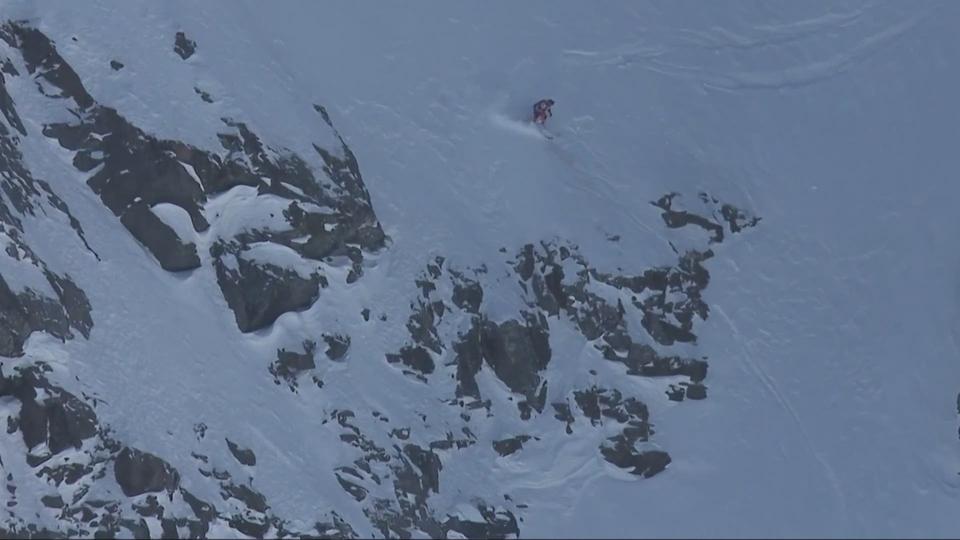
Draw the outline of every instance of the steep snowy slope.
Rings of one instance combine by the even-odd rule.
[[[956,536],[960,482],[960,364],[957,141],[960,6],[947,2],[574,3],[538,2],[422,6],[330,3],[180,2],[7,2],[0,11],[0,405],[7,422],[0,449],[5,486],[0,530],[6,535],[227,536]],[[526,121],[533,101],[548,96],[557,100],[547,139]]]

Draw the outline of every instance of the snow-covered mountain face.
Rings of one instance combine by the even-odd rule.
[[[572,3],[542,2],[433,5],[221,2],[24,2],[4,2],[0,14],[0,404],[6,423],[0,442],[3,537],[314,537],[957,536],[960,495],[960,358],[957,153],[960,44],[957,3]],[[544,131],[529,123],[532,103],[546,96],[558,102]]]

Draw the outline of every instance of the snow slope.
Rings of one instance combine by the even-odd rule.
[[[523,537],[738,536],[956,536],[960,530],[960,444],[957,439],[960,360],[957,151],[960,80],[950,69],[960,62],[960,5],[950,2],[612,2],[597,4],[540,2],[420,5],[346,3],[168,2],[9,2],[2,17],[27,21],[52,39],[92,96],[150,135],[209,150],[219,148],[224,116],[243,122],[267,144],[301,156],[315,172],[325,166],[312,144],[339,152],[339,135],[357,156],[376,216],[389,239],[384,249],[364,256],[362,278],[348,284],[349,260],[317,264],[278,244],[258,244],[249,257],[294,269],[301,277],[320,270],[330,283],[308,309],[284,313],[269,327],[243,334],[220,291],[210,249],[219,240],[258,228],[280,228],[284,201],[242,186],[209,198],[203,209],[211,227],[197,233],[181,208],[161,202],[160,219],[196,244],[202,267],[188,272],[165,272],[90,189],[65,148],[40,134],[45,124],[70,118],[21,76],[6,81],[28,133],[19,146],[33,175],[46,179],[82,224],[95,258],[60,219],[26,219],[24,236],[41,260],[69,275],[89,296],[94,324],[90,337],[65,341],[34,332],[22,358],[2,358],[5,373],[18,364],[42,359],[54,368],[48,377],[64,388],[100,398],[96,416],[124,443],[157,454],[180,472],[182,485],[204,500],[220,501],[218,489],[198,473],[193,451],[234,466],[233,478],[249,477],[277,515],[306,524],[333,509],[362,536],[380,532],[332,472],[354,457],[330,419],[335,410],[351,409],[373,440],[392,441],[372,412],[419,428],[421,443],[461,429],[459,410],[440,403],[451,394],[438,372],[425,385],[383,358],[406,345],[408,320],[425,266],[439,257],[477,279],[483,284],[485,316],[502,323],[526,308],[506,262],[527,243],[570,243],[598,270],[632,274],[677,261],[677,251],[708,246],[705,230],[669,229],[651,202],[672,191],[691,209],[703,191],[763,219],[758,225],[717,244],[703,295],[711,316],[695,325],[697,343],[653,344],[660,354],[710,358],[707,400],[672,402],[664,391],[672,379],[630,378],[607,364],[573,325],[551,319],[548,403],[570,390],[596,384],[629,390],[649,408],[654,444],[673,458],[664,472],[642,480],[607,463],[596,451],[604,436],[581,417],[569,438],[549,407],[529,421],[505,413],[512,389],[486,369],[477,376],[484,397],[493,396],[495,414],[469,421],[480,442],[458,453],[444,453],[439,489],[429,500],[435,513],[480,520],[474,499],[511,506]],[[266,367],[278,352],[333,333],[350,335],[349,357],[340,363],[316,355],[321,388],[302,380],[297,394],[274,382]],[[549,142],[525,122],[531,103],[546,95],[556,100]],[[490,443],[523,432],[539,437],[508,458],[493,453]],[[224,437],[256,451],[256,470],[233,464]],[[197,42],[197,54],[184,61],[170,50],[178,30]],[[3,443],[2,463],[26,477],[21,448]],[[439,330],[445,344],[470,325],[450,315]],[[3,263],[0,273],[19,288],[38,281]],[[335,129],[313,111],[323,104]]]

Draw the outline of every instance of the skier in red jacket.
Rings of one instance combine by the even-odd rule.
[[[551,99],[542,99],[535,104],[533,108],[534,113],[533,118],[534,123],[542,125],[544,124],[548,117],[552,116],[551,108],[555,102]]]

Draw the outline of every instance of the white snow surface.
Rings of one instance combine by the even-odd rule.
[[[670,403],[659,380],[616,380],[617,369],[603,367],[596,380],[628,386],[649,405],[657,444],[674,458],[666,472],[640,481],[607,465],[596,453],[599,438],[566,438],[548,411],[528,422],[506,417],[479,421],[482,440],[525,432],[543,437],[506,459],[480,444],[457,453],[456,466],[445,467],[432,507],[467,516],[471,510],[460,490],[500,502],[504,492],[528,505],[519,528],[523,537],[956,536],[960,533],[960,447],[956,398],[960,389],[959,108],[960,4],[953,2],[561,2],[382,3],[22,1],[5,4],[4,17],[29,19],[54,40],[94,97],[148,133],[215,150],[223,116],[247,123],[268,145],[296,152],[318,171],[322,163],[310,143],[338,151],[339,142],[311,107],[321,103],[356,156],[390,245],[367,262],[363,278],[348,286],[344,267],[325,267],[330,283],[310,310],[285,314],[269,329],[241,335],[208,267],[183,275],[162,271],[88,188],[65,150],[43,136],[27,92],[16,102],[30,135],[21,142],[26,161],[70,205],[101,262],[84,249],[65,223],[27,225],[32,249],[56,271],[67,271],[90,298],[95,324],[91,336],[64,343],[34,334],[26,352],[55,366],[54,380],[105,400],[96,413],[127,444],[148,449],[181,470],[184,486],[211,500],[191,458],[197,421],[209,426],[208,441],[229,438],[257,452],[256,485],[279,515],[310,522],[321,508],[334,508],[363,535],[365,519],[330,471],[346,458],[333,426],[322,422],[337,407],[407,419],[440,408],[435,395],[387,364],[383,355],[403,346],[415,278],[437,254],[461,269],[487,263],[484,305],[493,318],[517,313],[517,294],[497,289],[504,261],[525,243],[555,238],[571,240],[597,268],[636,271],[675,260],[669,241],[692,233],[668,231],[650,201],[675,190],[690,204],[701,190],[762,216],[761,225],[718,246],[705,296],[712,316],[697,327],[699,343],[672,351],[709,356],[708,400]],[[353,338],[347,363],[318,362],[326,386],[292,393],[274,384],[265,369],[279,348],[340,330]],[[209,239],[278,221],[241,186],[212,200],[204,211],[227,216],[200,236],[180,209],[165,204],[152,210],[207,254]],[[579,384],[598,354],[567,326],[551,324],[551,396]],[[546,96],[556,100],[548,141],[526,122],[532,103]],[[197,54],[185,62],[171,52],[173,34],[181,29],[198,42]],[[503,402],[508,390],[486,370],[477,377],[483,393]],[[295,260],[304,276],[315,268],[274,245],[251,257]],[[216,103],[201,103],[194,86],[210,92]],[[226,447],[211,445],[205,452],[226,458]],[[123,71],[110,70],[111,58],[126,63]],[[447,431],[438,412],[436,438]]]

